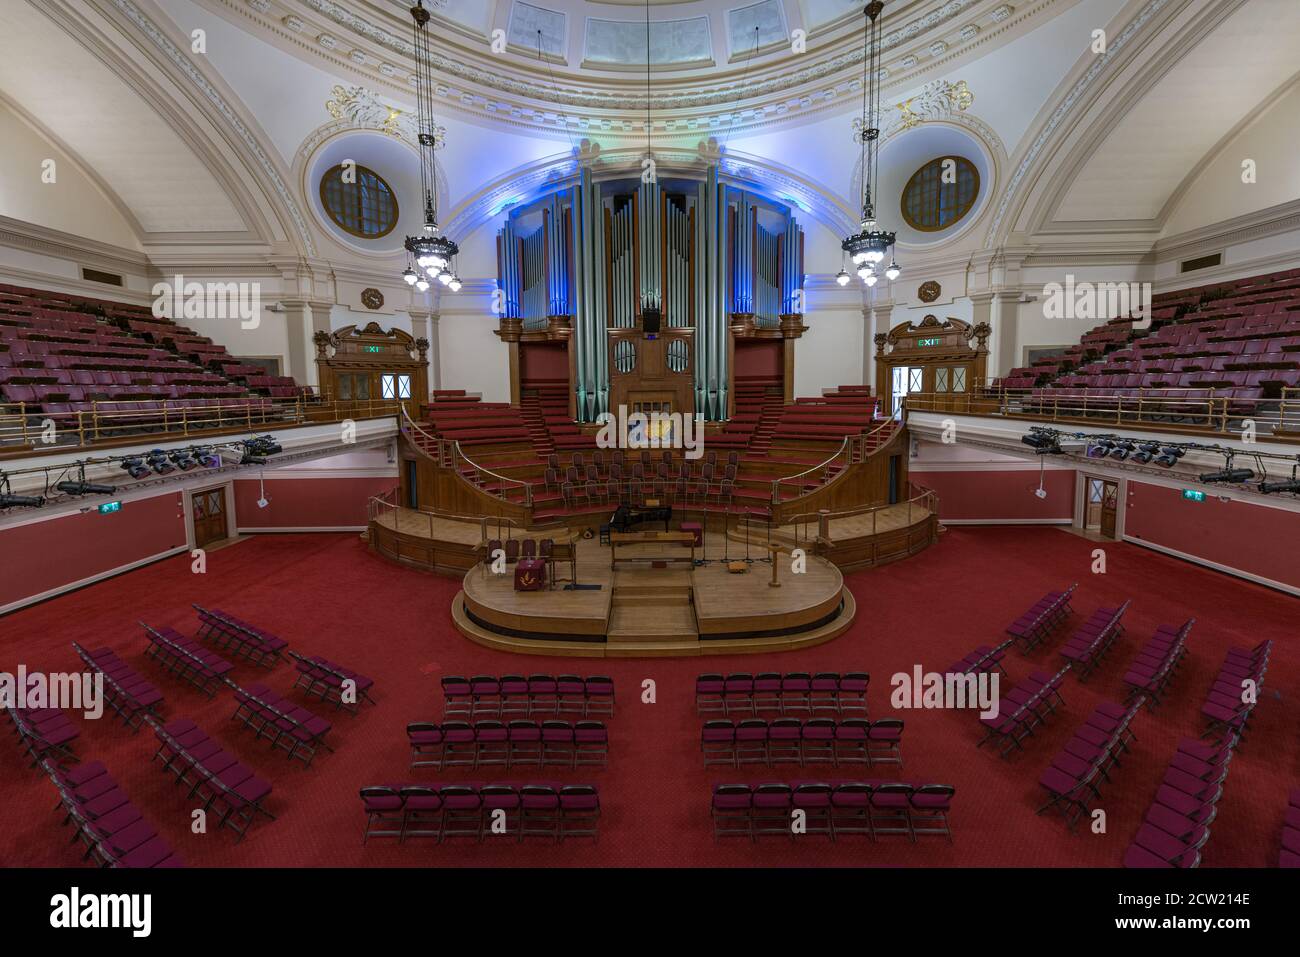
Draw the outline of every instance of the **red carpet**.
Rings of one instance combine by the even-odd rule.
[[[355,535],[291,535],[255,538],[209,554],[207,575],[192,575],[188,557],[178,557],[20,612],[0,621],[0,670],[77,671],[70,641],[109,645],[161,687],[166,717],[189,716],[275,786],[267,805],[279,820],[258,822],[239,846],[229,830],[192,836],[184,793],[150,761],[155,741],[148,729],[133,736],[115,719],[88,721],[77,714],[79,757],[104,761],[145,814],[191,866],[390,865],[676,866],[817,865],[1118,866],[1180,736],[1200,734],[1200,704],[1227,647],[1278,641],[1251,735],[1234,759],[1202,866],[1274,866],[1289,789],[1300,784],[1296,651],[1300,604],[1290,597],[1127,544],[1107,544],[1108,575],[1091,575],[1093,543],[1052,528],[951,528],[937,546],[910,560],[849,576],[860,613],[850,633],[811,651],[776,655],[639,661],[512,656],[474,646],[453,629],[447,609],[458,583],[392,565],[369,554]],[[981,643],[996,643],[1005,626],[1046,590],[1080,581],[1074,607],[1079,615],[1132,597],[1125,635],[1085,686],[1070,676],[1063,689],[1066,705],[1021,753],[1005,761],[975,745],[981,730],[973,713],[904,711],[903,780],[955,784],[954,841],[852,838],[713,842],[707,805],[710,782],[888,777],[889,770],[703,769],[693,699],[694,676],[704,670],[869,670],[871,718],[889,715],[889,678],[918,664],[937,671]],[[231,612],[285,637],[298,652],[319,653],[375,677],[377,705],[354,717],[332,714],[334,754],[322,754],[311,768],[289,762],[230,721],[235,705],[228,689],[211,701],[147,661],[137,619],[194,633],[192,601]],[[408,771],[404,727],[409,720],[440,718],[442,674],[519,671],[612,674],[619,694],[607,770]],[[410,779],[434,781],[595,781],[604,810],[599,843],[448,845],[375,839],[363,849],[359,786]],[[1177,624],[1195,615],[1188,657],[1161,710],[1138,715],[1134,750],[1103,793],[1109,832],[1069,834],[1059,817],[1037,816],[1040,772],[1100,700],[1123,701],[1122,675],[1131,656],[1159,623]],[[5,800],[0,807],[0,865],[75,866],[80,856],[54,811],[55,791],[41,772],[24,766],[14,738],[0,744]],[[1006,658],[1011,682],[1057,663],[1062,636],[1027,659],[1015,652]],[[293,671],[283,663],[269,673],[240,662],[233,676],[289,693]],[[640,687],[647,678],[657,682],[657,703],[641,704]]]

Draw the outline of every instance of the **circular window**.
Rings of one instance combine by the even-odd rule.
[[[614,352],[615,368],[619,374],[629,374],[635,369],[636,361],[636,350],[634,344],[625,338],[616,342]]]
[[[395,228],[399,215],[397,200],[392,189],[386,181],[371,169],[355,164],[335,165],[323,175],[320,182],[320,197],[323,206],[332,221],[343,230],[354,236],[371,239],[383,237]]]
[[[945,156],[929,161],[914,173],[902,192],[901,213],[908,225],[917,230],[927,232],[943,230],[957,223],[972,209],[978,196],[980,183],[978,169],[967,159],[957,156]]]

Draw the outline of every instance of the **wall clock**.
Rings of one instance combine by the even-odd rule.
[[[922,283],[918,289],[918,297],[922,302],[929,303],[936,301],[941,293],[941,288],[938,282],[931,280]]]
[[[381,309],[385,301],[383,294],[377,289],[372,287],[364,289],[361,293],[361,301],[363,305],[372,310]]]

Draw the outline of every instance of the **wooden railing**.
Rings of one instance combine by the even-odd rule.
[[[491,538],[513,537],[513,532],[526,530],[526,524],[508,517],[480,515],[466,515],[439,511],[407,508],[399,504],[400,486],[370,498],[367,502],[368,524],[389,519],[394,531],[399,531],[415,522],[425,522],[424,530],[406,533],[433,540],[437,537],[434,532],[434,523],[439,520],[461,522],[477,526],[480,531],[480,545],[484,547]]]
[[[440,468],[452,470],[465,481],[474,486],[481,492],[508,504],[531,508],[533,504],[533,491],[530,483],[502,475],[476,463],[464,452],[458,441],[435,436],[412,419],[407,409],[403,407],[401,415],[401,427],[411,441]],[[507,493],[507,489],[517,489],[522,493],[519,500],[512,500]],[[495,481],[501,488],[501,494],[488,490],[485,486]],[[463,471],[466,466],[470,471],[469,476]]]
[[[995,386],[967,393],[911,393],[904,399],[907,411],[1029,418],[1043,421],[1147,427],[1206,432],[1227,437],[1239,434],[1246,419],[1253,421],[1256,435],[1285,437],[1300,434],[1300,388],[1283,388],[1279,398],[1247,399],[1193,394],[1211,391],[1204,389],[1172,389],[1142,390],[1136,395],[1123,395],[1081,388],[1043,389],[1007,389]]]
[[[829,526],[831,520],[871,515],[871,530],[869,534],[873,537],[878,533],[879,516],[888,510],[906,507],[906,518],[905,527],[910,527],[916,522],[938,515],[938,496],[933,490],[909,482],[910,496],[906,502],[857,507],[838,511],[822,510],[795,515],[782,524],[795,528],[795,541],[799,544],[827,545],[831,543]],[[816,525],[816,535],[810,535],[809,529]]]
[[[824,461],[802,472],[772,480],[770,501],[773,507],[794,502],[806,495],[813,494],[847,473],[849,466],[863,462],[874,451],[884,445],[896,430],[897,422],[890,419],[882,422],[870,432],[845,436],[839,449]],[[782,499],[783,490],[787,484],[799,481],[797,494],[791,499]],[[819,475],[818,485],[809,492],[803,492],[804,479],[813,475]],[[835,469],[835,474],[831,475],[831,469]]]
[[[25,403],[0,404],[0,453],[63,452],[111,443],[119,444],[154,438],[189,438],[235,431],[258,431],[305,425],[396,416],[402,406],[394,400],[326,400],[300,397],[290,400],[256,400],[234,403],[209,399],[209,404],[193,405],[157,400],[157,407],[131,408],[140,405],[154,406],[156,402],[96,401],[89,408],[72,412],[47,413]]]

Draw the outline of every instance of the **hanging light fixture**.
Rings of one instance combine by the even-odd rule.
[[[433,115],[433,85],[431,49],[428,29],[431,17],[422,0],[415,0],[415,5],[409,9],[414,23],[413,43],[415,52],[418,148],[420,159],[422,202],[424,213],[423,234],[418,236],[407,236],[405,247],[425,275],[421,276],[409,267],[403,273],[403,279],[423,292],[429,288],[429,280],[438,278],[445,269],[450,280],[450,262],[459,250],[456,242],[441,234],[437,218],[437,186],[436,151],[437,131]]]
[[[875,215],[873,186],[877,186],[876,171],[878,156],[880,109],[877,80],[881,53],[881,13],[885,4],[880,0],[872,0],[864,9],[866,20],[864,35],[863,117],[859,137],[862,148],[862,173],[863,189],[861,231],[842,240],[842,249],[851,256],[859,275],[869,287],[878,280],[874,268],[894,247],[896,233],[879,229]],[[892,254],[885,275],[892,281],[902,273]]]

